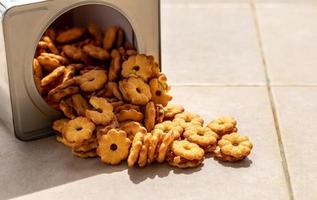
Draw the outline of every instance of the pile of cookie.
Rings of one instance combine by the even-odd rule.
[[[113,165],[117,165],[126,159],[129,167],[136,165],[143,167],[154,162],[160,163],[167,162],[171,165],[181,168],[198,167],[208,154],[219,160],[232,162],[242,160],[250,154],[253,145],[247,137],[237,133],[236,120],[231,117],[221,117],[214,120],[204,126],[204,120],[197,114],[187,111],[180,105],[169,104],[173,97],[169,94],[170,87],[167,83],[167,78],[161,71],[153,56],[139,54],[132,44],[128,43],[123,29],[117,26],[112,26],[103,31],[96,24],[90,24],[85,28],[74,27],[62,29],[50,28],[45,32],[38,45],[33,63],[34,81],[39,92],[49,105],[61,111],[64,117],[53,122],[53,129],[57,134],[57,140],[70,148],[74,155],[83,158],[100,157],[102,162]]]

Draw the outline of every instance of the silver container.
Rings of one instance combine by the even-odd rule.
[[[37,44],[45,30],[57,19],[61,16],[65,17],[65,20],[70,20],[75,26],[85,26],[89,22],[93,21],[105,28],[110,25],[118,25],[122,27],[127,34],[127,39],[135,44],[139,52],[153,55],[160,62],[160,0],[46,0],[38,1],[30,0],[0,0],[0,17],[2,21],[2,28],[3,32],[0,33],[0,44],[6,44],[0,47],[0,92],[1,96],[0,107],[0,118],[11,131],[15,133],[16,137],[22,140],[30,140],[46,136],[52,134],[51,125],[52,121],[61,115],[60,113],[48,106],[37,91],[33,79],[32,64],[35,51]]]

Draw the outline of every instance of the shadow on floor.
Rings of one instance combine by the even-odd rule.
[[[149,179],[162,178],[167,176],[172,172],[175,174],[191,174],[195,172],[200,171],[203,165],[200,166],[196,168],[185,169],[181,169],[173,167],[165,163],[163,164],[154,163],[149,167],[145,167],[141,171],[139,167],[135,167],[131,168],[128,169],[128,173],[131,181],[136,184],[140,183],[144,181],[149,178]]]
[[[27,142],[20,141],[12,135],[3,134],[1,141],[0,162],[0,199],[7,199],[43,190],[75,181],[97,175],[107,173],[113,173],[126,170],[127,166],[124,164],[114,167],[101,163],[99,159],[83,159],[73,156],[70,149],[57,142],[54,136],[38,140]],[[7,144],[6,147],[2,145]]]
[[[16,197],[62,185],[90,177],[102,174],[109,174],[119,172],[127,173],[131,181],[135,184],[137,184],[148,179],[162,178],[168,176],[171,172],[177,174],[190,174],[200,170],[201,167],[193,169],[185,169],[187,170],[173,168],[166,164],[154,164],[150,167],[146,167],[142,170],[138,167],[128,168],[125,161],[121,165],[115,166],[111,166],[101,163],[99,158],[87,159],[83,159],[73,156],[70,149],[57,142],[54,136],[38,140],[27,142],[18,141],[13,135],[4,135],[2,138],[1,144],[7,144],[0,152],[0,199],[6,199]]]
[[[216,161],[220,164],[225,167],[236,168],[247,168],[251,166],[253,162],[249,158],[245,158],[244,160],[236,162],[226,162],[220,161],[216,159],[213,159]]]

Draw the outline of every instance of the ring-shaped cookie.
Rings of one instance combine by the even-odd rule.
[[[197,114],[189,112],[182,112],[184,113],[177,114],[174,119],[173,122],[174,122],[180,125],[181,127],[186,128],[192,125],[197,125],[202,126],[204,122],[204,120]]]
[[[79,85],[82,91],[87,92],[92,92],[101,89],[104,85],[106,83],[107,79],[106,71],[102,70],[90,70],[79,77],[77,78],[77,82]]]
[[[89,119],[82,117],[78,117],[68,122],[63,130],[63,135],[68,142],[79,144],[91,138],[93,134],[95,127],[94,123],[92,123]]]
[[[131,102],[132,104],[139,105],[144,105],[148,103],[152,96],[151,93],[149,86],[140,78],[131,77],[127,79],[125,79],[119,82],[119,88],[125,100]]]
[[[85,115],[88,118],[98,125],[107,125],[114,117],[113,108],[111,104],[104,98],[94,96],[90,98],[89,103],[93,106],[94,110],[86,110]]]
[[[253,146],[248,137],[246,136],[240,135],[239,133],[235,132],[227,135],[224,135],[218,143],[218,145],[220,148],[221,153],[222,153],[228,156],[231,156],[237,159],[242,159],[249,155],[253,147]]]
[[[101,158],[102,162],[113,165],[117,165],[118,164],[123,160],[127,158],[129,153],[129,149],[131,144],[131,142],[124,131],[115,129],[110,129],[107,134],[100,137],[98,141],[99,144],[97,148],[97,153]]]
[[[222,116],[210,122],[207,126],[212,130],[218,134],[219,136],[223,136],[223,135],[231,133],[237,131],[236,128],[236,124],[237,124],[236,120],[232,117],[228,116]]]

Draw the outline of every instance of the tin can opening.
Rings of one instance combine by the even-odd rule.
[[[59,101],[53,101],[49,97],[50,92],[60,85],[64,81],[62,76],[61,76],[47,85],[43,85],[43,79],[49,74],[57,68],[56,65],[67,67],[70,64],[82,64],[91,69],[95,67],[108,69],[111,64],[109,60],[95,59],[82,50],[84,46],[90,44],[104,49],[104,45],[103,41],[106,30],[111,27],[118,27],[124,32],[124,40],[122,43],[122,48],[133,48],[137,50],[138,46],[134,31],[127,17],[121,12],[115,8],[109,6],[98,4],[89,4],[87,5],[82,5],[71,9],[63,13],[50,24],[41,38],[34,54],[33,70],[33,74],[35,86],[38,92],[36,99],[38,101],[43,101],[37,105],[45,105],[38,108],[48,115],[52,115],[54,108],[59,111]],[[53,54],[64,58],[68,61],[63,61],[59,60],[60,64],[53,65],[52,68],[48,67],[43,67],[43,63],[48,62],[50,58],[42,58],[41,62],[39,62],[40,56],[44,54]],[[58,36],[73,28],[78,28],[78,30],[83,31],[81,36],[72,40],[58,41]],[[88,59],[84,60],[76,59],[67,55],[64,48],[67,44],[81,50],[79,51]],[[91,32],[88,27],[92,25],[92,24],[100,29],[102,36],[101,42],[96,42],[96,37]],[[110,56],[113,49],[119,49],[119,45],[115,43],[111,49],[106,49]],[[41,67],[42,72],[38,72],[36,65]],[[50,46],[50,41],[54,44]],[[54,56],[50,59],[54,60]],[[43,37],[49,37],[49,39]]]

